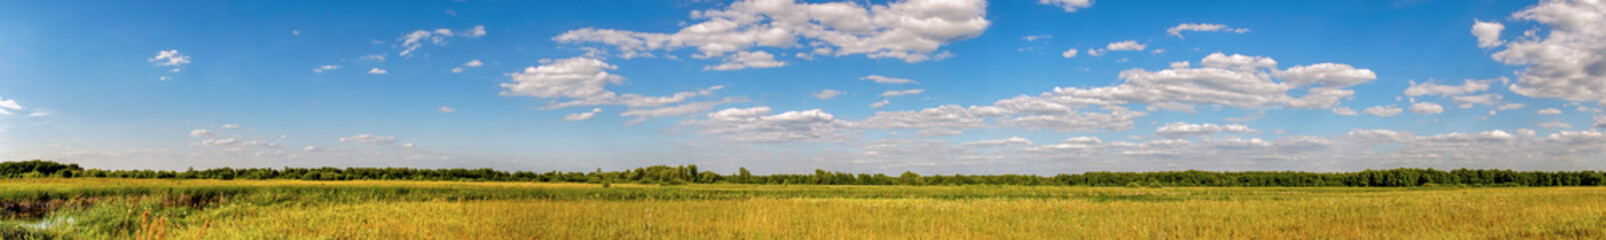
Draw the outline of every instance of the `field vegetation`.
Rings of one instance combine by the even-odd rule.
[[[1555,187],[1478,187],[1462,184],[1430,184],[1407,187],[1181,187],[1160,181],[1132,181],[1122,186],[970,184],[878,185],[749,184],[726,181],[680,183],[606,180],[597,182],[359,180],[242,179],[85,177],[83,168],[64,167],[50,173],[35,170],[0,180],[0,239],[412,239],[416,238],[501,239],[726,239],[961,238],[1006,239],[1031,238],[1073,239],[1084,238],[1368,238],[1411,239],[1606,238],[1606,188],[1593,186]]]

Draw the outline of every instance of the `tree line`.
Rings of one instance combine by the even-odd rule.
[[[1296,187],[1319,186],[1384,187],[1431,186],[1606,186],[1606,174],[1598,171],[1525,171],[1478,169],[1444,170],[1407,168],[1328,173],[1292,171],[1258,171],[1226,172],[1193,170],[1183,171],[1132,172],[1091,172],[1048,176],[1009,174],[995,175],[922,175],[912,172],[905,172],[896,176],[881,174],[850,173],[816,170],[811,174],[786,174],[754,175],[743,167],[733,174],[722,174],[709,171],[700,171],[696,165],[665,166],[661,165],[616,171],[562,172],[501,171],[489,168],[468,169],[364,168],[221,168],[179,171],[163,170],[117,170],[85,169],[77,165],[38,160],[0,163],[0,178],[77,177],[163,179],[290,179],[324,181],[360,180],[480,181],[673,184],[704,183],[847,185],[1057,185],[1080,186],[1211,186],[1265,187],[1270,186]]]

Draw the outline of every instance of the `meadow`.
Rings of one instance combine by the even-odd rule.
[[[1402,239],[1537,238],[1606,238],[1606,187],[1408,187],[1404,188],[1322,187],[1111,187],[970,185],[948,186],[865,186],[718,184],[616,184],[350,180],[346,181],[69,178],[20,178],[0,180],[0,239],[93,239],[116,238],[143,239],[634,239],[771,239],[918,238],[922,239],[1233,238],[1375,238]]]

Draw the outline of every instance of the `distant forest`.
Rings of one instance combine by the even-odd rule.
[[[882,174],[855,174],[817,170],[810,174],[786,174],[754,175],[744,168],[733,174],[721,174],[710,171],[700,171],[696,165],[670,166],[659,165],[619,171],[567,172],[500,171],[488,168],[469,169],[359,168],[222,168],[182,171],[85,169],[76,164],[63,164],[51,161],[33,160],[14,162],[0,162],[0,178],[88,177],[100,178],[181,179],[291,179],[325,181],[362,180],[477,181],[540,182],[676,184],[699,183],[852,185],[1044,185],[1153,187],[1172,186],[1304,187],[1313,186],[1392,187],[1433,186],[1606,186],[1606,175],[1598,171],[1525,171],[1469,169],[1443,170],[1406,168],[1335,173],[1287,171],[1255,171],[1233,172],[1201,171],[1115,172],[1093,172],[1047,176],[1007,174],[1001,175],[923,175],[907,171],[895,177]]]

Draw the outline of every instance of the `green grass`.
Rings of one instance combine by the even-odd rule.
[[[6,211],[0,218],[0,238],[135,238],[158,239],[276,238],[670,238],[1295,238],[1601,238],[1606,222],[1606,187],[1510,188],[1425,187],[1421,188],[1284,188],[1151,188],[1034,186],[853,186],[694,184],[689,185],[589,184],[382,181],[204,180],[68,179],[0,179],[0,204],[31,207],[29,211]]]

